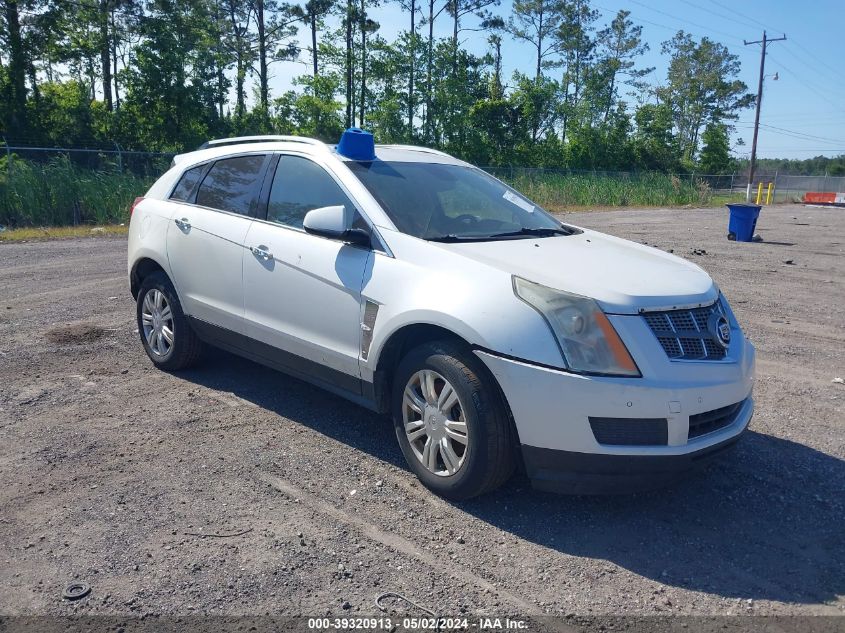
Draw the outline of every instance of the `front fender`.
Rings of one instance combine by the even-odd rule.
[[[397,257],[379,254],[370,259],[362,292],[363,298],[378,304],[379,308],[373,329],[373,335],[367,359],[361,363],[363,373],[371,375],[386,344],[394,334],[404,327],[417,324],[432,325],[448,330],[472,345],[503,354],[551,366],[563,366],[559,349],[545,321],[535,310],[515,296],[510,275],[487,265],[419,240],[414,244],[401,244],[397,249],[395,234],[390,245]]]

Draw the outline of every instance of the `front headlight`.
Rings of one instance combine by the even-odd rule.
[[[567,368],[575,371],[625,376],[641,376],[638,368],[610,322],[593,299],[556,290],[513,276],[513,284],[516,295],[535,309],[544,317],[557,341]]]

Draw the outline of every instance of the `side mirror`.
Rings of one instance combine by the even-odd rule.
[[[371,246],[370,235],[364,230],[350,228],[349,213],[344,205],[334,205],[311,210],[305,216],[303,223],[304,230],[308,233],[342,241],[361,246]]]

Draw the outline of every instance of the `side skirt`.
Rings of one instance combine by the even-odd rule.
[[[307,382],[373,411],[378,411],[373,384],[302,357],[194,317],[186,316],[191,326],[200,339],[209,344]]]

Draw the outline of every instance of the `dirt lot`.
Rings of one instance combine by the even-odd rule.
[[[447,503],[421,488],[403,464],[389,422],[299,381],[223,353],[215,353],[197,370],[171,376],[153,369],[139,344],[125,270],[125,239],[102,238],[0,245],[0,585],[0,614],[256,614],[373,615],[376,594],[395,590],[442,614],[565,614],[583,616],[609,614],[845,614],[845,436],[843,418],[845,360],[845,210],[787,206],[764,210],[758,228],[765,242],[748,244],[727,242],[725,210],[622,211],[566,215],[567,221],[646,243],[692,259],[714,275],[758,349],[757,413],[742,443],[702,475],[670,490],[634,496],[593,498],[561,497],[534,492],[519,476],[499,492],[467,503]],[[92,585],[92,594],[77,603],[61,599],[63,587],[76,578]],[[397,614],[423,615],[394,602]]]

